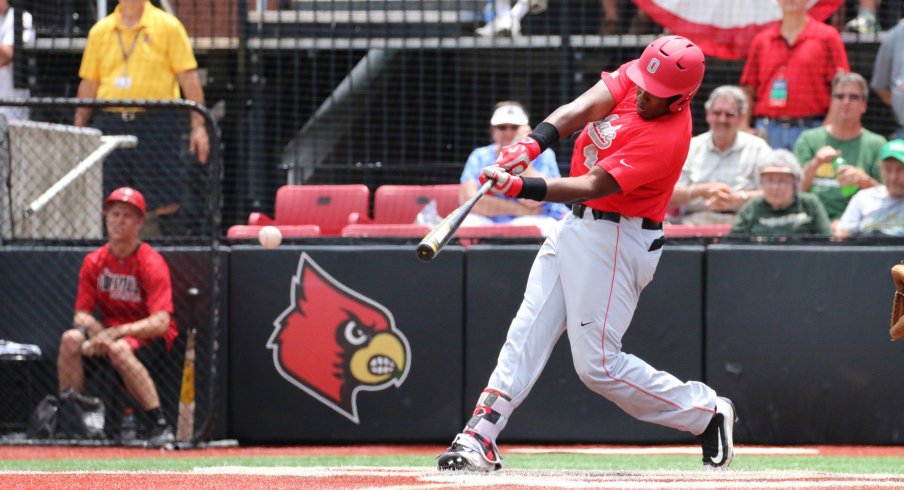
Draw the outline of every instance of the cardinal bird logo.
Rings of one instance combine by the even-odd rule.
[[[273,360],[277,371],[283,378],[356,424],[360,423],[356,401],[359,391],[380,391],[392,386],[401,386],[410,370],[410,349],[407,339],[395,326],[394,318],[386,307],[340,283],[325,271],[306,254],[302,252],[296,273],[292,279],[289,307],[274,321],[274,331],[267,343],[267,347],[273,350]]]

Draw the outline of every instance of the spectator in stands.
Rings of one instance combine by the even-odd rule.
[[[832,81],[832,98],[829,122],[825,126],[808,130],[802,133],[794,148],[795,154],[800,162],[804,162],[802,190],[816,195],[822,201],[832,221],[840,217],[852,195],[860,189],[870,188],[879,184],[878,155],[886,139],[862,126],[862,116],[867,110],[868,85],[865,79],[857,73],[841,73]]]
[[[480,185],[478,180],[483,168],[494,164],[500,149],[517,141],[529,131],[529,118],[522,105],[515,101],[503,101],[496,104],[490,123],[493,143],[473,150],[467,161],[461,177],[461,188],[460,201],[464,202],[476,193]],[[488,194],[479,200],[462,226],[472,226],[496,224],[527,225],[537,225],[545,236],[568,209],[560,203],[541,202],[525,199],[511,198]],[[555,155],[552,149],[547,149],[527,168],[528,176],[561,177]]]
[[[603,15],[603,21],[600,32],[601,35],[618,35],[624,33],[619,6],[620,0],[601,0]],[[653,33],[661,30],[642,9],[636,7],[636,16],[632,18],[627,30],[628,34],[636,35]],[[631,7],[627,6],[625,10]]]
[[[104,214],[109,242],[85,256],[80,272],[72,327],[62,334],[58,358],[59,391],[74,390],[80,393],[84,391],[83,356],[106,357],[121,376],[127,391],[153,423],[148,435],[150,443],[159,446],[173,442],[173,431],[163,414],[155,384],[148,370],[136,354],[147,352],[159,347],[155,339],[162,338],[168,351],[178,334],[172,315],[173,311],[170,272],[167,264],[160,254],[139,238],[139,231],[143,224],[147,209],[144,198],[140,192],[131,188],[121,188],[113,191],[104,201]],[[101,316],[94,316],[95,308]]]
[[[831,234],[830,223],[825,210],[819,199],[812,195],[799,192],[801,180],[801,168],[793,154],[786,149],[777,149],[770,158],[759,163],[757,173],[764,194],[753,199],[739,210],[730,234],[786,236],[805,234]]]
[[[489,14],[485,16],[486,24],[476,30],[477,35],[485,37],[500,36],[508,36],[515,37],[521,35],[521,21],[528,12],[536,14],[547,10],[548,0],[517,0],[513,7],[510,0],[487,0]]]
[[[848,60],[842,40],[837,30],[809,16],[806,9],[807,0],[777,0],[782,12],[781,22],[758,33],[754,38],[740,81],[754,104],[753,114],[756,118],[756,127],[765,134],[771,147],[791,149],[803,130],[821,125],[830,103],[831,80],[837,73],[850,71]]]
[[[747,101],[744,93],[739,87],[726,85],[713,90],[704,105],[709,130],[691,139],[688,156],[670,202],[670,208],[681,208],[681,215],[669,219],[673,222],[685,224],[731,224],[737,210],[751,199],[762,194],[757,185],[756,165],[770,159],[772,150],[764,140],[740,130],[742,114],[747,110]]]
[[[878,31],[880,26],[877,20],[877,14],[881,0],[858,0],[858,13],[856,17],[850,21],[846,23],[845,28],[848,31],[862,33],[873,33]]]
[[[871,82],[871,86],[882,101],[893,108],[898,125],[894,138],[904,139],[904,19],[901,19],[897,26],[888,31],[880,46],[875,60]]]
[[[835,230],[835,235],[842,238],[854,235],[882,235],[904,237],[904,139],[894,139],[884,145],[880,154],[880,168],[883,185],[870,188],[856,194],[850,201]]]
[[[14,70],[13,66],[14,52],[14,25],[15,11],[9,4],[9,0],[0,0],[0,98],[26,98],[30,96],[28,88],[16,88],[14,84]],[[30,117],[28,107],[1,106],[0,111],[8,120],[26,120]],[[22,38],[23,44],[33,43],[35,36],[31,13],[23,12],[21,17],[22,21]]]
[[[147,0],[121,0],[113,13],[97,22],[89,32],[79,72],[80,79],[78,98],[171,100],[180,99],[180,87],[185,98],[199,104],[204,104],[204,97],[197,71],[197,64],[185,29],[175,17],[154,6]],[[188,149],[203,164],[208,158],[209,144],[205,121],[201,114],[192,111],[190,117],[190,134],[186,137],[188,122],[185,111],[116,108],[100,111],[94,115],[93,125],[107,134],[132,134],[139,138],[137,149],[116,151],[104,161],[104,194],[122,186],[138,187],[146,192],[150,209],[144,233],[148,235],[179,235],[187,233],[189,200],[188,191],[189,175],[184,146],[188,140]],[[87,126],[92,112],[88,107],[76,108],[74,125]]]

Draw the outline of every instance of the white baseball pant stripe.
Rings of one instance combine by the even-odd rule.
[[[662,236],[662,230],[642,230],[640,218],[622,218],[620,223],[593,219],[588,208],[587,218],[578,218],[569,213],[543,244],[531,269],[523,301],[510,327],[488,387],[510,394],[515,408],[523,402],[539,376],[561,334],[567,330],[575,368],[580,379],[592,390],[608,399],[637,419],[697,434],[703,433],[715,411],[716,393],[702,382],[683,382],[666,372],[657,370],[639,358],[621,351],[621,340],[629,325],[642,290],[652,279],[662,250],[649,251],[652,242]]]

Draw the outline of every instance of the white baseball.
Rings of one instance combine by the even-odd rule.
[[[279,229],[273,226],[263,226],[258,235],[259,241],[264,248],[273,249],[279,246],[282,239],[282,235]]]

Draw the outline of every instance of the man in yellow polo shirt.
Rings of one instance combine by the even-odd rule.
[[[81,80],[77,93],[78,98],[171,100],[180,98],[180,89],[185,98],[204,105],[204,96],[197,71],[197,64],[185,28],[177,18],[152,5],[148,0],[121,0],[113,13],[97,22],[89,33],[79,73]],[[147,234],[180,235],[191,232],[191,198],[189,194],[190,175],[187,150],[203,165],[210,149],[204,118],[192,110],[190,118],[191,129],[185,145],[188,118],[183,111],[124,108],[100,111],[93,115],[92,125],[107,134],[132,134],[139,138],[139,146],[134,149],[116,151],[104,161],[104,195],[119,187],[141,188],[147,198],[148,212]],[[92,116],[91,107],[76,108],[74,125],[87,126]]]

